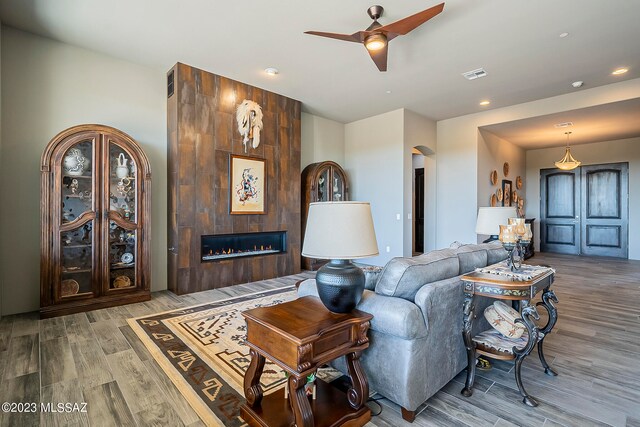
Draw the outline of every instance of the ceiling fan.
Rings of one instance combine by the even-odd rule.
[[[356,32],[350,35],[324,32],[310,31],[304,33],[314,35],[352,42],[363,43],[369,54],[379,70],[383,72],[387,70],[387,64],[388,42],[400,35],[405,35],[416,28],[443,11],[444,7],[444,3],[442,3],[390,24],[384,26],[377,21],[382,15],[384,10],[382,6],[376,5],[369,8],[367,12],[374,21],[366,30]]]

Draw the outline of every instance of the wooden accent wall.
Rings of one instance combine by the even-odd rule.
[[[300,271],[301,234],[300,223],[300,196],[301,102],[192,67],[178,62],[169,73],[174,72],[174,94],[168,98],[168,288],[178,294],[195,292],[292,274]],[[283,254],[259,256],[202,263],[200,249],[202,235],[287,230],[287,252]],[[229,163],[231,153],[266,159],[266,213],[261,215],[229,215],[230,200]],[[263,126],[260,145],[254,150],[250,145],[246,154],[235,120],[235,109],[245,98],[261,105],[263,113]]]

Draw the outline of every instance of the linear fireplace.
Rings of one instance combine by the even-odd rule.
[[[278,231],[274,232],[263,232],[211,235],[201,236],[201,262],[216,261],[224,259],[264,255],[280,253],[286,252],[286,231]]]

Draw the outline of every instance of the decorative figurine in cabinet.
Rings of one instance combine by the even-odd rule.
[[[325,161],[308,165],[302,172],[302,205],[301,209],[302,215],[302,242],[304,242],[304,237],[309,207],[309,204],[313,202],[332,201],[349,201],[347,175],[340,165],[332,161]],[[328,261],[326,260],[320,260],[302,257],[302,268],[308,270],[317,270]]]
[[[148,159],[137,143],[128,135],[116,129],[100,125],[79,125],[63,131],[52,139],[43,153],[41,167],[41,318],[50,317],[146,300],[150,299],[149,230],[151,174]]]

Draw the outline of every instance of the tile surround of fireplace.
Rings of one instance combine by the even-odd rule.
[[[277,231],[273,232],[265,232],[243,233],[212,235],[205,235],[201,236],[201,261],[206,262],[217,261],[225,259],[246,257],[284,253],[286,252],[286,247],[287,235],[286,231]]]

